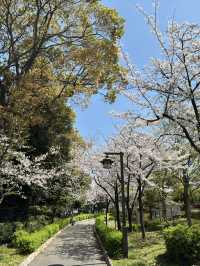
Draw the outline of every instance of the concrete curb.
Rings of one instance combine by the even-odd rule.
[[[34,252],[29,255],[19,266],[27,266],[34,260],[36,256],[46,248],[56,237],[68,227],[71,225],[67,225],[66,227],[57,232],[54,236],[50,238],[43,244]]]
[[[94,234],[97,239],[99,245],[103,251],[104,255],[104,257],[108,266],[113,266],[112,262],[108,255],[106,250],[105,249],[101,240],[96,230],[95,225],[93,227]]]

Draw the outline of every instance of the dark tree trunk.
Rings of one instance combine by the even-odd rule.
[[[132,217],[132,212],[131,208],[129,208],[127,207],[128,220],[129,228],[129,232],[132,232],[132,222],[133,224]]]
[[[106,203],[106,227],[108,224],[108,214],[110,202],[107,198]]]
[[[141,228],[142,238],[145,239],[145,233],[144,218],[143,200],[142,197],[143,197],[142,186],[141,178],[138,178],[138,196],[139,212],[140,224]]]
[[[7,106],[8,102],[8,89],[0,80],[0,105],[5,106]]]
[[[116,202],[116,206],[115,204],[116,210],[116,214],[117,228],[120,232],[121,231],[121,227],[122,229],[121,224],[120,213],[119,206],[119,202]]]
[[[161,203],[162,205],[162,217],[165,222],[167,219],[167,211],[166,200],[165,195],[162,195]]]
[[[116,181],[115,192],[115,202],[116,216],[117,226],[118,230],[121,230],[121,223],[120,216],[119,201],[119,193],[118,188],[118,184]]]
[[[129,228],[129,232],[132,232],[132,210],[130,206],[130,175],[128,176],[127,189],[127,193],[126,202],[127,212],[128,220]]]
[[[185,215],[187,220],[188,226],[191,226],[192,225],[191,212],[191,205],[189,191],[190,186],[189,179],[189,178],[186,171],[183,172],[183,177],[184,193],[184,203]]]
[[[153,213],[152,208],[153,207],[149,206],[149,219],[152,220],[153,220]]]
[[[115,225],[115,231],[117,227],[116,218],[116,216],[114,219]]]

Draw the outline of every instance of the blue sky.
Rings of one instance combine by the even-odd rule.
[[[107,6],[116,9],[122,17],[124,17],[126,21],[125,28],[125,34],[122,40],[123,47],[133,62],[141,68],[147,63],[151,57],[159,57],[159,49],[155,39],[150,32],[148,27],[145,23],[144,17],[137,11],[136,5],[138,4],[144,7],[144,8],[148,13],[152,13],[153,9],[151,0],[103,0],[102,2]],[[128,102],[120,98],[112,105],[104,102],[101,96],[96,96],[92,98],[91,103],[87,109],[82,110],[78,107],[75,108],[77,115],[76,127],[84,138],[95,138],[98,143],[102,142],[105,139],[103,138],[113,134],[115,125],[120,122],[115,120],[108,113],[113,110],[120,111],[125,111],[132,108],[131,107]],[[200,24],[200,0],[160,0],[159,20],[162,29],[166,29],[167,21],[174,16],[176,21],[182,22],[187,21]]]

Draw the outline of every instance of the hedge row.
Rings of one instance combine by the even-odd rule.
[[[122,233],[116,230],[110,228],[106,226],[106,225],[104,222],[104,217],[102,216],[96,218],[96,225],[95,223],[96,230],[104,246],[107,251],[109,256],[113,258],[113,257],[117,258],[121,256],[122,252]]]
[[[73,219],[76,221],[80,221],[90,219],[95,218],[100,214],[93,214],[89,213],[91,214],[83,213],[81,214],[80,214],[76,216],[75,215]]]
[[[30,233],[37,231],[41,229],[45,226],[51,223],[47,216],[43,216],[45,215],[41,215],[36,217],[31,216],[28,218],[29,219],[24,221],[2,222],[0,224],[0,245],[4,244],[8,244],[12,241],[13,235],[17,230],[22,230],[26,231]]]
[[[182,264],[180,265],[192,265],[200,262],[200,227],[199,225],[195,225],[191,227],[184,225],[179,224],[179,225],[172,227],[171,227],[164,229],[164,235],[167,251],[168,256],[170,257],[172,261],[177,262]]]
[[[37,248],[49,238],[57,232],[58,232],[60,228],[58,224],[52,224],[46,226],[42,229],[37,232],[31,233],[26,232],[28,231],[20,230],[15,232],[13,242],[14,246],[20,250],[20,252],[25,253],[30,253],[37,249]]]
[[[39,247],[48,239],[60,230],[66,226],[70,223],[71,218],[64,218],[58,220],[54,223],[45,226],[41,229],[32,233],[30,233],[24,230],[19,230],[14,233],[13,239],[12,244],[13,242],[14,247],[18,248],[21,253],[25,253],[28,254],[34,251]],[[73,220],[78,221],[79,221],[92,218],[95,216],[92,214],[81,214],[74,217]]]

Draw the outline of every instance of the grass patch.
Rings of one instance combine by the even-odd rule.
[[[164,240],[162,234],[159,232],[147,232],[146,235],[146,239],[144,242],[141,238],[141,233],[137,232],[134,232],[129,234],[129,259],[113,260],[113,265],[116,266],[156,266],[177,266],[179,265],[171,264],[166,260],[165,254],[166,250]]]
[[[0,246],[0,266],[17,266],[24,260],[26,256],[19,254],[17,250],[13,248],[9,248],[5,246]]]

